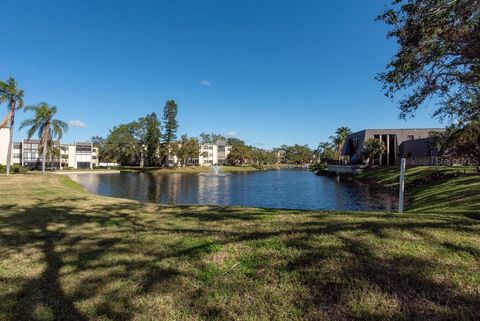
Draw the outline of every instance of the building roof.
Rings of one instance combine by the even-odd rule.
[[[39,144],[40,142],[40,140],[36,139],[23,139],[23,143],[32,144]],[[54,140],[56,141],[51,141],[55,144],[60,144],[60,141],[58,140]]]

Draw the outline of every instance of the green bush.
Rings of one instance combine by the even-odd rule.
[[[20,165],[11,165],[11,173],[16,174],[23,174],[27,172],[28,172],[28,168],[24,167]],[[6,172],[6,166],[4,165],[0,165],[0,174],[5,174]]]
[[[309,166],[309,169],[314,172],[320,171],[324,171],[327,170],[327,163],[326,165],[323,161],[322,163],[316,163]]]

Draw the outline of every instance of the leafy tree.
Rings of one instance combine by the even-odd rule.
[[[56,158],[57,159],[59,160],[59,165],[61,170],[62,166],[61,152],[66,150],[67,149],[63,146],[59,145],[54,145],[53,141],[49,141],[47,144],[47,158],[50,162],[50,167],[52,171],[54,168],[53,166]]]
[[[214,144],[218,141],[225,141],[227,140],[226,137],[220,134],[210,133],[211,134],[203,133],[202,133],[198,136],[200,136],[200,142],[203,144]]]
[[[141,142],[145,149],[145,159],[147,166],[156,166],[158,159],[158,153],[160,144],[161,132],[160,125],[160,121],[157,117],[156,113],[152,113],[144,117],[139,119],[139,123],[142,129],[142,133]]]
[[[165,131],[163,135],[163,141],[165,145],[165,160],[171,153],[171,143],[176,140],[176,134],[178,127],[178,123],[176,118],[177,116],[178,108],[176,102],[173,100],[168,100],[164,108],[163,118],[164,122],[164,127]]]
[[[379,139],[371,138],[367,139],[364,143],[363,150],[364,155],[367,160],[367,161],[371,161],[372,165],[373,165],[375,159],[377,159],[385,152],[386,148],[384,142]]]
[[[10,122],[9,126],[10,130],[9,135],[9,139],[7,155],[6,173],[7,177],[10,173],[11,162],[12,156],[13,138],[14,126],[15,112],[20,109],[24,106],[23,98],[24,94],[24,91],[18,88],[17,83],[14,78],[10,77],[6,82],[0,81],[0,103],[7,102],[9,111],[8,111],[7,115],[0,125],[0,129],[1,128],[5,127],[9,121]]]
[[[93,136],[91,139],[92,145],[97,148],[98,148],[98,153],[99,161],[106,161],[108,162],[112,160],[108,157],[110,156],[108,152],[107,142],[105,138],[98,136]]]
[[[277,156],[275,152],[273,151],[266,150],[257,148],[252,148],[251,153],[252,158],[252,162],[255,164],[262,165],[268,165],[273,164],[277,162]]]
[[[285,151],[285,158],[287,163],[292,164],[305,164],[310,163],[313,159],[313,153],[311,149],[306,145],[303,146],[301,145],[296,144],[292,146],[282,146],[282,149],[286,150]]]
[[[472,121],[471,123],[460,128],[454,125],[449,126],[444,132],[433,132],[429,134],[433,139],[433,144],[429,148],[438,150],[441,154],[445,154],[454,156],[471,158],[471,163],[477,165],[477,172],[480,173],[480,121]]]
[[[399,101],[400,115],[403,119],[412,114],[427,100],[435,101],[438,106],[434,116],[439,118],[450,117],[457,121],[461,125],[480,120],[480,1],[424,0],[393,0],[391,7],[377,18],[383,21],[392,28],[386,37],[396,39],[398,44],[398,51],[386,68],[385,72],[379,74],[377,78],[383,83],[386,95],[393,99],[398,95],[404,97]]]
[[[229,145],[233,147],[238,146],[246,146],[246,144],[243,140],[236,138],[228,138],[227,141],[227,145]]]
[[[160,121],[155,113],[151,113],[144,117],[139,118],[138,120],[127,124],[121,124],[112,128],[106,138],[95,136],[91,138],[93,145],[99,149],[99,155],[103,161],[116,162],[125,165],[143,165],[144,163],[148,166],[153,166],[157,164],[160,147],[160,139],[161,135],[160,126]]]
[[[106,140],[106,157],[109,159],[122,165],[138,165],[141,145],[136,136],[137,122],[133,122],[128,124],[121,124],[112,128]]]
[[[199,144],[198,139],[193,137],[189,137],[186,135],[182,135],[180,140],[178,143],[178,149],[176,152],[176,154],[180,161],[182,166],[185,166],[188,159],[191,158],[195,158],[199,156],[199,152],[200,148]]]
[[[326,163],[327,161],[337,159],[337,155],[336,151],[335,146],[333,143],[329,142],[320,142],[318,146],[314,153],[315,153],[316,156],[319,163]]]
[[[34,112],[34,118],[24,120],[21,124],[20,129],[29,127],[27,134],[29,140],[36,132],[40,140],[40,146],[42,154],[42,174],[45,174],[45,169],[48,144],[55,140],[60,140],[62,137],[64,132],[68,131],[68,125],[64,122],[54,118],[57,111],[57,106],[51,106],[44,102],[43,102],[36,105],[28,106],[24,109],[25,112],[30,111]]]
[[[247,163],[251,162],[252,156],[252,148],[243,143],[244,144],[240,143],[243,142],[239,140],[234,142],[234,144],[228,144],[232,146],[231,150],[227,157],[227,163],[231,165],[243,165]]]

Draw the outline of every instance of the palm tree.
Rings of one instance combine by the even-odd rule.
[[[53,171],[54,166],[55,158],[59,158],[59,165],[60,171],[62,168],[62,152],[65,152],[67,148],[64,146],[55,146],[53,142],[54,141],[49,141],[47,145],[47,157],[50,163],[50,167]]]
[[[320,142],[315,152],[319,160],[319,162],[325,162],[329,160],[334,159],[335,155],[335,150],[334,152],[335,147],[333,143],[327,142]]]
[[[33,111],[35,114],[35,118],[24,120],[19,128],[31,127],[28,130],[28,140],[37,132],[40,139],[40,144],[42,151],[42,175],[45,171],[45,168],[48,144],[55,139],[61,140],[64,132],[68,131],[68,125],[63,121],[53,118],[57,111],[57,106],[51,106],[44,102],[35,105],[26,107],[24,111]]]
[[[19,89],[16,82],[14,78],[10,77],[6,82],[0,81],[0,102],[7,102],[9,111],[7,115],[1,125],[0,128],[5,127],[8,122],[8,118],[10,120],[10,124],[9,141],[7,155],[7,162],[6,175],[8,176],[10,173],[10,169],[12,156],[13,138],[14,125],[15,111],[23,108],[23,101],[24,91]]]
[[[347,136],[351,133],[351,129],[349,127],[343,126],[338,128],[337,128],[335,132],[336,136],[331,136],[330,138],[334,144],[338,159],[340,159],[343,146],[345,142]]]
[[[371,160],[371,165],[373,166],[376,158],[377,160],[385,151],[385,146],[384,142],[379,139],[373,138],[369,138],[371,139],[367,139],[364,143],[363,150],[364,156],[365,156],[367,160],[367,165]]]

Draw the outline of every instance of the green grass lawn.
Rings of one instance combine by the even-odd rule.
[[[406,192],[410,200],[409,212],[420,213],[444,213],[465,215],[476,218],[480,218],[480,175],[474,175],[474,167],[435,166],[419,166],[406,168]],[[386,185],[398,185],[399,177],[399,167],[386,167],[368,171],[355,178],[361,181]],[[459,176],[435,180],[426,184],[419,186],[416,183],[434,175],[440,174],[447,175],[455,175]]]
[[[339,320],[478,320],[480,308],[480,222],[463,216],[443,214],[405,214],[314,212],[256,209],[252,208],[191,206],[171,207],[92,195],[63,175],[33,175],[0,176],[0,320]]]

